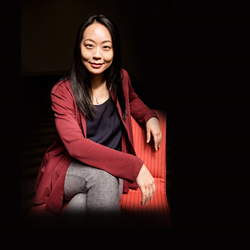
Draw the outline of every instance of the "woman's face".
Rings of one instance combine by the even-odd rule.
[[[81,56],[83,64],[91,74],[98,75],[102,74],[112,63],[114,51],[113,53],[112,39],[110,34],[107,28],[103,25],[99,23],[93,23],[86,28],[83,34],[83,38],[80,46],[81,50]]]

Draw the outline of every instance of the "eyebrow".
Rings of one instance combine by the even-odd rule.
[[[108,42],[112,43],[110,40],[106,40],[102,42],[102,44]],[[85,39],[84,42],[88,40],[91,41],[95,43],[92,39]]]

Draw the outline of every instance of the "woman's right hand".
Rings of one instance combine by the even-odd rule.
[[[144,164],[143,165],[136,179],[136,182],[140,189],[141,193],[141,205],[147,205],[147,204],[149,200],[153,200],[153,197],[155,193],[156,188],[155,187],[154,179]]]

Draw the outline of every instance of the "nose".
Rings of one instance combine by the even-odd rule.
[[[101,57],[100,49],[97,47],[93,54],[93,59],[97,60],[102,58]]]

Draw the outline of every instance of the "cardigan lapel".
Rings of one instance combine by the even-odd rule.
[[[81,120],[83,135],[86,139],[87,137],[87,132],[86,129],[87,131],[86,124],[86,119],[85,115],[82,114],[82,111],[81,114]]]

